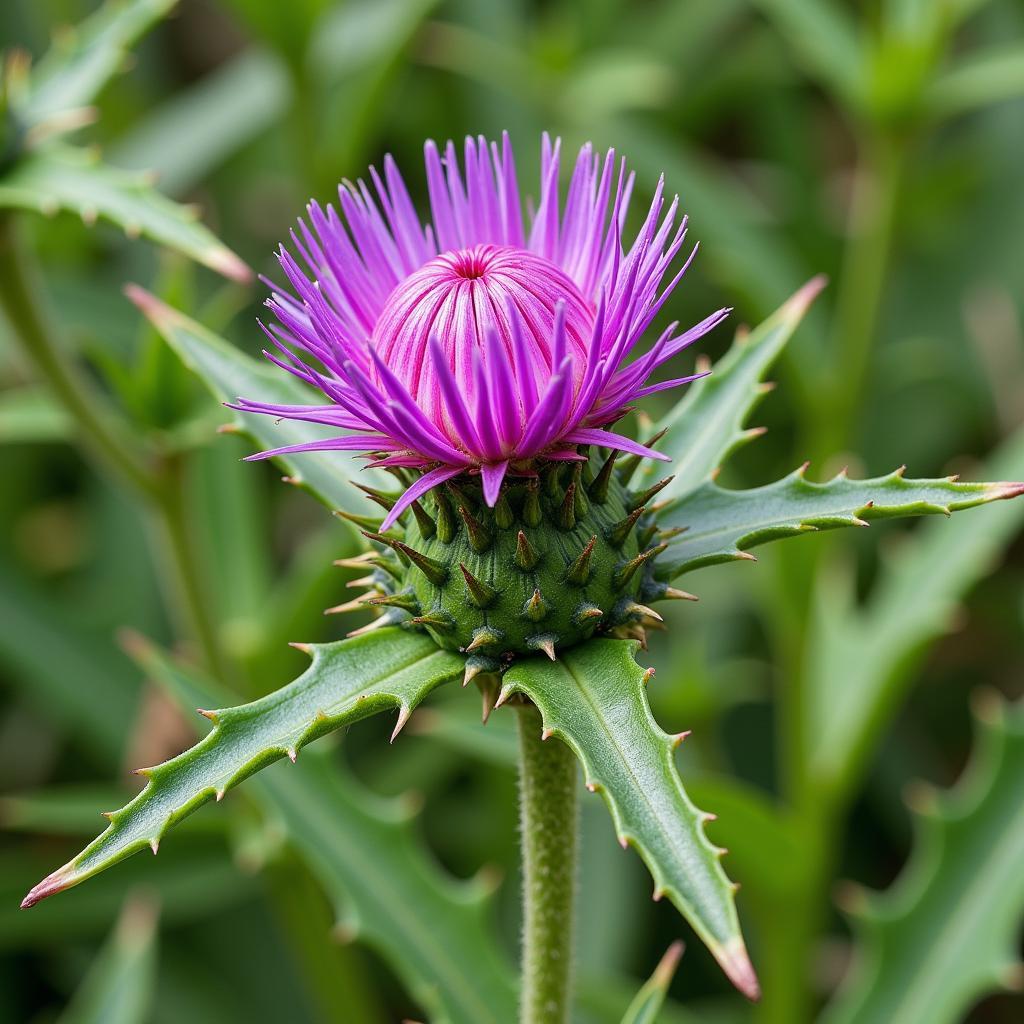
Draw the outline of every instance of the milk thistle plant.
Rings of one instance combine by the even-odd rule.
[[[270,285],[267,357],[277,369],[251,378],[251,393],[232,395],[219,368],[232,354],[195,324],[138,288],[129,294],[180,354],[228,400],[240,428],[266,447],[251,458],[272,458],[361,532],[366,550],[342,563],[359,571],[363,594],[331,611],[376,614],[337,643],[298,646],[313,658],[303,676],[276,692],[243,706],[201,711],[214,725],[202,742],[164,764],[138,769],[147,786],[84,851],[33,888],[24,907],[71,887],[142,848],[156,850],[169,826],[275,760],[296,757],[311,740],[379,711],[398,710],[393,740],[422,700],[445,682],[473,683],[483,696],[483,721],[502,706],[518,716],[524,883],[520,1017],[524,1024],[559,1024],[570,1019],[579,761],[586,789],[605,798],[621,845],[635,847],[653,877],[655,899],[670,899],[742,993],[756,1000],[758,987],[718,848],[704,834],[711,815],[696,808],[685,792],[672,753],[687,734],[666,735],[654,721],[644,689],[653,672],[639,664],[649,631],[663,628],[658,602],[695,598],[672,584],[695,567],[742,559],[760,542],[889,517],[949,512],[1022,493],[1022,484],[906,479],[901,469],[877,479],[810,481],[803,467],[775,483],[744,492],[725,489],[714,478],[725,457],[761,432],[743,425],[766,386],[761,380],[823,283],[813,279],[759,328],[741,337],[717,367],[678,377],[664,367],[728,317],[722,308],[690,328],[652,326],[697,251],[685,251],[686,220],[658,183],[636,231],[626,229],[635,181],[618,155],[581,148],[563,194],[560,145],[544,136],[536,204],[523,204],[509,140],[467,139],[464,148],[425,146],[429,216],[425,223],[390,157],[364,181],[341,184],[338,207],[312,204],[279,256],[284,283]],[[507,1021],[499,987],[480,986],[471,1010],[440,997],[428,966],[415,974],[424,1006],[437,1020]],[[678,405],[643,437],[629,436],[620,425],[653,392],[690,385]],[[366,515],[337,485],[350,479],[382,512]],[[377,474],[366,484],[352,471],[354,454]],[[628,1020],[642,1020],[643,994]]]

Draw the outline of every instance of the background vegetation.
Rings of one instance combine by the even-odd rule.
[[[523,177],[535,180],[540,130],[621,150],[635,165],[644,194],[663,170],[704,246],[669,312],[691,322],[723,303],[736,306],[732,324],[755,324],[817,271],[832,279],[777,370],[780,389],[758,409],[769,434],[729,463],[727,481],[756,486],[811,458],[814,478],[845,465],[875,475],[904,462],[916,476],[1024,478],[1024,209],[1020,185],[1024,157],[1024,10],[1012,0],[753,0],[527,3],[522,0],[187,0],[142,41],[130,66],[101,93],[89,137],[115,167],[156,171],[165,194],[200,205],[205,222],[255,269],[273,274],[273,251],[310,195],[328,200],[337,182],[391,151],[418,192],[421,140],[510,130]],[[136,782],[126,771],[179,751],[194,729],[124,651],[127,629],[172,646],[244,697],[276,688],[304,665],[285,642],[339,637],[348,626],[321,613],[344,598],[346,530],[267,466],[240,465],[248,442],[215,431],[228,418],[120,295],[124,282],[139,282],[254,353],[261,288],[232,283],[113,227],[62,215],[21,225],[69,361],[78,360],[111,410],[111,425],[155,467],[159,490],[148,493],[94,452],[5,328],[0,341],[0,1019],[386,1022],[423,1012],[397,979],[386,941],[359,942],[341,874],[350,834],[317,835],[241,791],[198,814],[161,849],[27,914],[16,909],[25,890],[97,831],[96,806],[118,807]],[[679,609],[652,647],[652,702],[664,728],[694,730],[680,757],[696,800],[720,815],[714,837],[725,845],[766,999],[753,1008],[732,992],[698,942],[690,942],[664,1021],[891,1021],[891,993],[926,992],[942,1009],[899,1020],[1011,1022],[1024,1012],[1015,957],[1023,884],[1001,884],[996,855],[1024,855],[1021,732],[1003,724],[991,690],[1016,698],[1024,688],[1021,501],[907,529],[891,526],[766,548],[759,562],[697,572],[685,584],[702,602]],[[413,858],[428,845],[447,872],[497,886],[493,923],[512,956],[518,924],[512,726],[499,714],[480,730],[476,704],[461,692],[420,713],[393,748],[384,721],[361,724],[331,756],[347,765],[347,800],[418,791]],[[602,807],[586,803],[580,938],[580,1020],[615,1021],[665,948],[686,929],[672,908],[652,903],[640,861],[619,851]],[[0,7],[0,43],[38,55],[96,6],[84,0],[11,0]],[[974,784],[951,802],[915,780],[947,788],[979,745]],[[730,341],[723,330],[705,348],[716,357]],[[866,968],[835,995],[851,961]],[[396,877],[396,898],[420,898]]]

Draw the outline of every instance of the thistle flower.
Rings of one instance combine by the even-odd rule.
[[[277,321],[264,330],[272,344],[267,358],[322,392],[324,404],[298,407],[240,399],[238,409],[325,424],[344,432],[338,436],[258,453],[256,459],[292,452],[332,450],[366,452],[373,466],[410,467],[421,473],[387,514],[384,530],[419,496],[461,473],[479,474],[485,505],[494,508],[507,474],[534,476],[539,462],[581,460],[576,448],[593,444],[652,458],[665,456],[609,429],[640,397],[695,380],[698,374],[649,384],[653,372],[728,316],[722,308],[685,332],[670,324],[644,355],[631,359],[633,350],[692,261],[696,245],[665,282],[686,237],[686,217],[679,217],[677,197],[667,207],[660,180],[641,226],[627,248],[621,239],[635,179],[611,149],[602,160],[589,144],[580,149],[563,207],[559,192],[560,143],[543,136],[539,204],[525,223],[512,151],[507,134],[500,145],[467,137],[460,169],[454,144],[424,146],[432,221],[421,224],[394,160],[385,158],[382,175],[371,167],[370,182],[341,183],[339,210],[313,202],[278,257],[291,291],[275,288],[267,304]]]

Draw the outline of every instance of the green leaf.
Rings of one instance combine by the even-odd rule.
[[[931,514],[943,514],[1024,493],[1024,483],[962,483],[954,477],[930,480],[907,480],[900,469],[880,478],[850,481],[844,471],[823,484],[806,480],[806,465],[781,480],[762,487],[745,490],[727,490],[710,481],[664,510],[659,517],[660,527],[684,530],[657,562],[656,571],[660,578],[668,579],[701,566],[739,559],[753,559],[746,549],[768,541],[809,532],[849,526],[868,526],[868,520]]]
[[[709,948],[732,981],[747,995],[755,999],[759,991],[740,931],[734,903],[734,889],[718,861],[722,853],[704,835],[704,823],[711,817],[697,809],[687,796],[675,766],[673,751],[685,734],[673,737],[663,732],[652,717],[644,686],[646,676],[633,659],[636,642],[597,639],[567,652],[557,662],[519,661],[505,673],[499,704],[515,693],[526,694],[542,712],[545,734],[566,741],[582,762],[588,788],[601,793],[609,806],[621,844],[635,846],[654,878],[656,899],[666,894]]]
[[[107,82],[123,68],[129,48],[176,4],[176,0],[110,0],[77,28],[68,28],[59,33],[53,46],[31,73],[26,97],[19,103],[19,116],[33,126],[53,116],[90,104]]]
[[[982,525],[967,517],[925,525],[887,553],[867,601],[858,607],[853,571],[832,571],[822,575],[812,605],[814,618],[809,629],[805,659],[807,678],[804,734],[808,747],[804,755],[807,776],[817,785],[849,792],[855,785],[879,733],[900,703],[900,699],[928,642],[947,631],[955,620],[960,598],[989,572],[1024,523],[1024,502],[1012,502],[988,509]],[[1007,478],[1024,477],[1024,429],[1008,440],[985,468],[987,474]]]
[[[826,281],[824,277],[816,277],[807,283],[773,314],[749,334],[738,334],[731,350],[714,366],[712,374],[690,385],[681,401],[658,423],[657,430],[668,430],[660,449],[672,459],[673,480],[662,492],[660,500],[682,498],[707,481],[733,451],[762,433],[760,429],[743,429],[747,416],[770,387],[762,383],[765,374],[778,357]]]
[[[1002,47],[995,47],[965,58],[961,62],[932,81],[926,93],[925,98],[930,114],[942,118],[955,116],[1024,94],[1024,44],[1016,42]]]
[[[146,847],[156,850],[165,831],[213,797],[220,798],[227,789],[285,755],[293,759],[304,745],[327,733],[392,706],[400,709],[396,735],[415,706],[434,688],[463,673],[463,658],[437,648],[429,638],[387,627],[370,634],[330,644],[309,646],[313,662],[302,676],[281,689],[251,703],[206,713],[215,725],[200,743],[164,764],[138,771],[149,780],[145,789],[126,806],[109,814],[110,826],[80,854],[46,878],[30,892],[22,905],[30,906],[49,895],[69,888]]]
[[[865,48],[851,15],[836,0],[754,0],[756,4],[773,23],[811,74],[827,85],[849,107],[856,107],[864,92]]]
[[[311,754],[295,764],[269,771],[253,781],[250,788],[258,803],[282,826],[289,840],[334,902],[344,936],[367,942],[379,951],[434,1020],[460,1024],[503,1024],[515,1017],[516,989],[513,975],[493,937],[490,925],[491,902],[483,884],[453,880],[427,855],[413,831],[410,812],[372,796],[334,760]],[[183,708],[218,700],[217,689],[176,665],[161,652],[148,645],[139,651],[141,665]]]
[[[138,698],[139,685],[136,672],[107,636],[97,636],[66,606],[57,602],[22,573],[11,560],[0,557],[0,661],[10,682],[23,688],[24,697],[113,770],[120,761],[125,738],[124,722],[118,716],[131,717]]]
[[[127,900],[113,933],[92,964],[86,977],[65,1011],[58,1019],[58,1024],[143,1024],[148,1020],[156,982],[158,908],[150,898],[135,896]]]
[[[668,988],[675,973],[685,948],[681,941],[677,941],[669,947],[649,980],[640,990],[623,1017],[622,1024],[655,1024],[665,1000]]]
[[[194,321],[163,303],[142,289],[130,285],[127,293],[183,361],[202,380],[217,399],[226,402],[245,397],[276,404],[313,404],[315,400],[310,389],[288,374],[267,362],[258,362]],[[349,452],[306,452],[298,455],[281,457],[276,460],[287,472],[289,481],[306,489],[330,508],[366,513],[366,497],[350,485],[349,480],[357,474],[370,486],[388,486],[388,476],[375,471],[363,470]],[[246,434],[260,447],[270,449],[336,435],[339,430],[310,423],[285,420],[279,422],[268,416],[233,411],[233,430]]]
[[[68,415],[52,396],[48,389],[31,386],[8,389],[0,394],[0,444],[48,443],[68,440],[72,435],[71,421]]]
[[[983,995],[998,988],[1019,987],[1022,969],[1017,939],[1024,906],[1024,804],[1021,800],[1021,780],[1024,776],[1024,705],[1007,707],[997,698],[975,702],[979,729],[976,755],[958,786],[941,795],[924,786],[916,795],[918,838],[905,870],[889,891],[857,902],[865,904],[858,912],[861,952],[846,985],[822,1018],[824,1024],[853,1024],[864,1021],[884,1021],[888,1024],[953,1024],[964,1019],[968,1008]]]
[[[231,156],[272,127],[287,111],[293,90],[286,66],[274,52],[261,49],[248,49],[151,110],[107,151],[111,164],[140,171],[154,170],[164,192],[176,196],[198,185]]]
[[[62,210],[76,213],[89,225],[101,216],[118,225],[130,236],[141,235],[181,253],[234,280],[245,282],[252,276],[249,268],[199,221],[197,212],[192,208],[179,205],[158,192],[147,175],[120,170],[105,164],[92,152],[58,143],[53,143],[28,155],[0,179],[0,206],[34,210],[50,215]]]

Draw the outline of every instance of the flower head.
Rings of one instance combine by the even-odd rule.
[[[655,370],[726,317],[724,308],[683,333],[673,322],[642,356],[631,359],[634,348],[687,268],[697,248],[668,276],[686,236],[686,218],[678,216],[678,198],[666,206],[660,181],[637,235],[624,247],[622,234],[634,180],[612,150],[602,159],[586,144],[578,156],[563,206],[559,194],[560,145],[543,136],[539,204],[525,223],[510,143],[467,138],[461,167],[451,141],[442,155],[432,141],[424,147],[431,217],[425,227],[418,218],[401,175],[390,157],[364,181],[339,186],[339,210],[313,202],[291,237],[294,253],[282,246],[278,257],[291,290],[275,289],[267,303],[277,321],[264,329],[273,344],[268,358],[321,391],[326,404],[311,406],[278,405],[239,399],[239,409],[326,424],[345,432],[336,437],[259,453],[253,459],[306,450],[345,450],[369,453],[373,465],[411,467],[423,472],[388,514],[386,529],[415,498],[446,480],[466,472],[480,475],[486,504],[495,505],[506,474],[532,474],[538,460],[577,460],[577,446],[594,444],[655,458],[664,456],[608,429],[639,397],[696,379],[690,376],[649,384]]]

